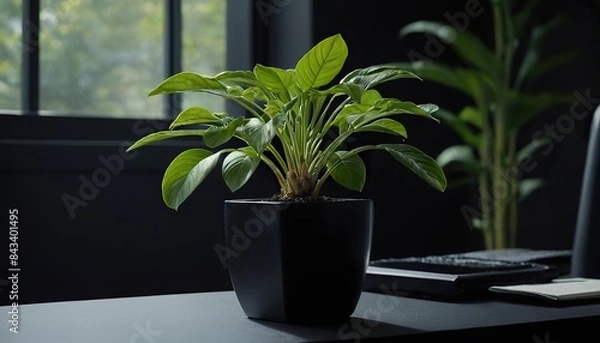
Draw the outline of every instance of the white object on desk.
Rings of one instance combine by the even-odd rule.
[[[596,298],[600,298],[600,279],[580,278],[566,278],[562,279],[556,279],[549,283],[539,284],[528,284],[505,286],[494,286],[490,287],[490,291],[500,293],[526,295],[535,296],[557,301],[572,300]]]

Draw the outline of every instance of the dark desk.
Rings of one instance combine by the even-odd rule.
[[[314,328],[251,320],[245,317],[232,291],[188,294],[23,305],[19,306],[19,335],[8,332],[7,318],[10,307],[1,307],[2,327],[0,342],[42,343],[106,343],[127,342],[131,343],[224,342],[291,342],[347,340],[356,341],[360,336],[366,341],[395,337],[395,341],[409,342],[433,339],[437,342],[447,342],[451,338],[461,338],[461,342],[473,341],[484,342],[526,342],[535,343],[580,341],[584,330],[592,333],[595,342],[600,335],[600,318],[600,303],[556,308],[497,301],[485,301],[465,303],[440,302],[370,293],[363,293],[353,318],[343,325]]]

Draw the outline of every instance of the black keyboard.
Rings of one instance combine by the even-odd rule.
[[[490,260],[451,255],[434,255],[435,256],[399,258],[377,260],[371,262],[371,266],[406,270],[452,274],[458,274],[475,273],[493,271],[504,271],[531,268],[534,265],[530,263],[494,260]]]

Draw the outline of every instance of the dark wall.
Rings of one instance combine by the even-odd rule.
[[[0,116],[0,203],[4,209],[18,208],[19,212],[20,303],[230,289],[227,273],[214,251],[214,246],[223,242],[222,205],[225,199],[269,196],[277,191],[273,177],[263,167],[243,189],[232,195],[216,171],[195,194],[176,212],[162,204],[160,192],[161,175],[171,159],[193,142],[180,141],[142,149],[135,155],[121,155],[120,147],[166,124],[146,121]],[[466,251],[483,247],[479,233],[470,229],[460,212],[461,205],[473,202],[473,192],[467,188],[439,194],[384,153],[375,152],[363,156],[369,169],[364,193],[350,192],[330,183],[323,191],[330,195],[372,198],[375,202],[376,216],[372,258]],[[373,0],[367,1],[314,0],[312,31],[314,42],[340,31],[349,45],[350,55],[344,71],[377,63],[405,60],[409,50],[423,51],[425,41],[416,37],[400,41],[397,36],[399,29],[408,22],[419,19],[447,20],[445,13],[456,14],[464,8],[465,1],[434,1],[404,2],[400,10],[394,1]],[[548,186],[524,203],[522,225],[525,229],[519,245],[540,248],[570,248],[589,126],[589,117],[576,122],[575,128],[546,155],[540,155],[535,173],[548,179]],[[597,21],[584,2],[573,2],[572,10],[581,18],[554,41],[560,45],[572,42],[585,50],[580,62],[545,81],[540,87],[561,87],[570,92],[591,90],[593,96],[598,97],[598,46],[591,43],[598,33]],[[460,108],[467,99],[436,84],[405,80],[388,85],[380,90],[385,94],[419,102],[434,102],[452,109]],[[432,156],[459,140],[446,126],[408,116],[405,121],[411,143]],[[526,128],[525,139],[569,111],[569,107],[538,119]],[[473,21],[470,25],[485,38],[490,34],[489,9]],[[63,199],[65,193],[82,201],[71,216]],[[7,288],[0,283],[0,304],[8,303]],[[359,136],[353,144],[375,142],[374,136]],[[452,62],[457,60],[448,48],[439,58]],[[95,174],[97,192],[84,180],[93,181]],[[101,160],[112,160],[113,173]],[[256,43],[263,47],[277,45],[261,42],[258,35]],[[9,246],[4,233],[0,238],[3,247]],[[124,164],[120,170],[117,155]]]

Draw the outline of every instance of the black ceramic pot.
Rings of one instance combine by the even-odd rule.
[[[346,320],[353,312],[361,293],[370,251],[372,231],[373,201],[360,199],[335,199],[321,202],[288,202],[253,200],[225,200],[225,228],[229,275],[238,300],[247,317],[290,323],[317,324],[337,323]]]

